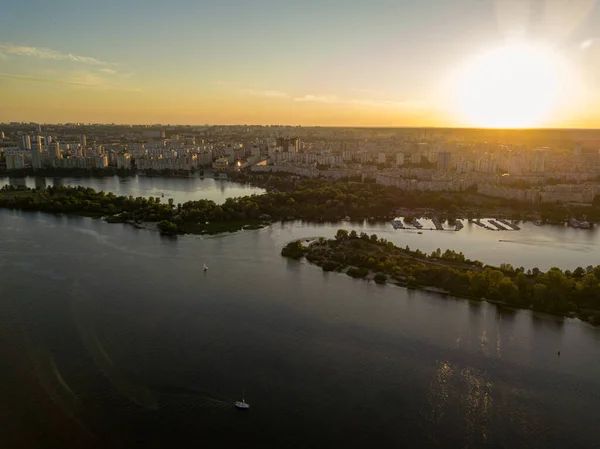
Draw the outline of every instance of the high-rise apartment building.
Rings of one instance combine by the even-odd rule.
[[[34,170],[43,168],[42,167],[42,145],[39,141],[32,149],[32,166]]]
[[[51,159],[62,158],[62,154],[60,150],[60,146],[59,142],[54,142],[53,144],[49,145],[48,149],[49,153],[49,155]]]
[[[540,173],[545,171],[545,167],[546,157],[547,154],[545,150],[538,149],[540,150],[534,150],[532,160],[532,171],[535,172]]]
[[[122,153],[124,154],[119,154],[117,157],[117,167],[120,169],[130,169],[131,167],[131,155],[128,153]]]
[[[29,135],[23,135],[22,138],[22,149],[29,150],[31,150],[32,149],[31,144],[31,139]]]
[[[524,156],[520,155],[511,155],[509,159],[509,171],[508,169],[509,174],[513,176],[517,176],[522,175],[525,169],[525,161]]]
[[[25,166],[25,161],[23,155],[19,154],[7,154],[6,157],[6,166],[7,170],[20,169],[24,168]]]
[[[282,152],[299,152],[300,148],[300,139],[297,137],[293,138],[277,138],[276,142],[276,146],[282,148]]]
[[[87,139],[85,134],[82,134],[80,137],[80,144],[82,148],[86,148],[87,144]]]
[[[452,162],[452,153],[448,152],[439,152],[437,156],[437,166],[438,170],[443,171],[450,171]]]
[[[399,167],[404,165],[404,157],[405,157],[404,153],[397,153],[396,156],[396,166]]]

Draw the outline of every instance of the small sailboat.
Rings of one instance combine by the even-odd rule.
[[[208,269],[207,265],[205,264],[204,263],[203,270],[205,273]]]
[[[243,397],[242,401],[236,401],[234,405],[235,405],[236,408],[241,409],[249,409],[250,407],[251,406],[247,403],[246,403],[244,398]]]

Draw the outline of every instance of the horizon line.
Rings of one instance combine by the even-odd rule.
[[[339,128],[362,129],[425,129],[448,130],[510,131],[549,131],[553,130],[572,131],[600,131],[600,128],[580,128],[576,127],[572,128],[562,127],[487,127],[465,126],[372,126],[350,125],[303,125],[281,124],[205,124],[176,124],[154,123],[150,124],[138,123],[81,122],[74,121],[51,123],[42,123],[34,121],[16,121],[12,122],[0,122],[0,126],[4,125],[9,126],[15,126],[15,124],[26,125],[54,126],[72,124],[79,126],[90,126],[94,125],[109,126],[129,126],[156,127],[160,126],[171,127],[280,127],[303,128]]]

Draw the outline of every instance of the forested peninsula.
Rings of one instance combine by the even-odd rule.
[[[298,182],[291,191],[270,190],[265,194],[226,199],[225,203],[219,205],[209,200],[190,201],[176,204],[170,199],[164,203],[160,197],[148,197],[117,196],[111,193],[98,192],[91,188],[66,186],[50,186],[42,190],[5,187],[0,191],[0,207],[16,209],[97,217],[104,217],[107,221],[137,224],[154,223],[161,233],[169,235],[188,233],[216,233],[261,227],[273,221],[302,219],[313,221],[340,220],[346,217],[358,220],[369,218],[378,219],[390,218],[395,200],[387,188],[371,184],[358,185],[338,184],[318,184],[311,182]]]
[[[600,200],[589,206],[550,204],[533,205],[502,199],[484,197],[473,191],[453,193],[403,191],[395,187],[379,185],[371,182],[331,181],[320,179],[301,179],[290,176],[269,176],[234,173],[230,176],[234,181],[247,183],[267,189],[265,194],[228,199],[221,205],[209,200],[199,200],[177,204],[159,197],[146,198],[116,195],[78,186],[52,186],[39,190],[20,187],[6,186],[0,189],[0,207],[97,217],[102,217],[111,222],[123,222],[158,229],[162,234],[173,235],[191,233],[217,233],[261,227],[272,221],[303,220],[314,222],[373,219],[377,221],[395,218],[400,212],[407,216],[418,216],[422,213],[434,214],[441,218],[477,218],[483,216],[500,216],[517,220],[534,217],[551,222],[564,223],[571,217],[584,217],[588,220],[600,221]]]
[[[516,308],[522,308],[564,316],[576,317],[600,326],[600,266],[583,268],[579,267],[572,271],[555,268],[543,272],[536,268],[526,271],[523,267],[515,268],[507,263],[498,267],[488,266],[479,261],[466,259],[464,255],[450,250],[443,252],[439,249],[428,255],[418,250],[413,251],[408,248],[399,248],[392,243],[376,236],[340,229],[334,239],[319,238],[305,245],[299,240],[291,242],[282,249],[282,255],[289,258],[298,259],[305,257],[308,261],[321,267],[325,271],[345,272],[348,276],[372,280],[379,283],[389,282],[409,288],[427,290],[475,300],[485,300]]]

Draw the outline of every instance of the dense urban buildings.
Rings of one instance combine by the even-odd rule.
[[[355,180],[390,185],[409,191],[442,191],[455,192],[474,190],[486,195],[534,203],[555,201],[590,204],[598,193],[600,174],[600,133],[595,131],[533,130],[508,131],[445,129],[373,129],[272,126],[147,126],[9,123],[1,125],[0,170],[12,171],[93,170],[112,170],[144,172],[174,172],[248,170],[255,173],[286,173],[297,176]]]

